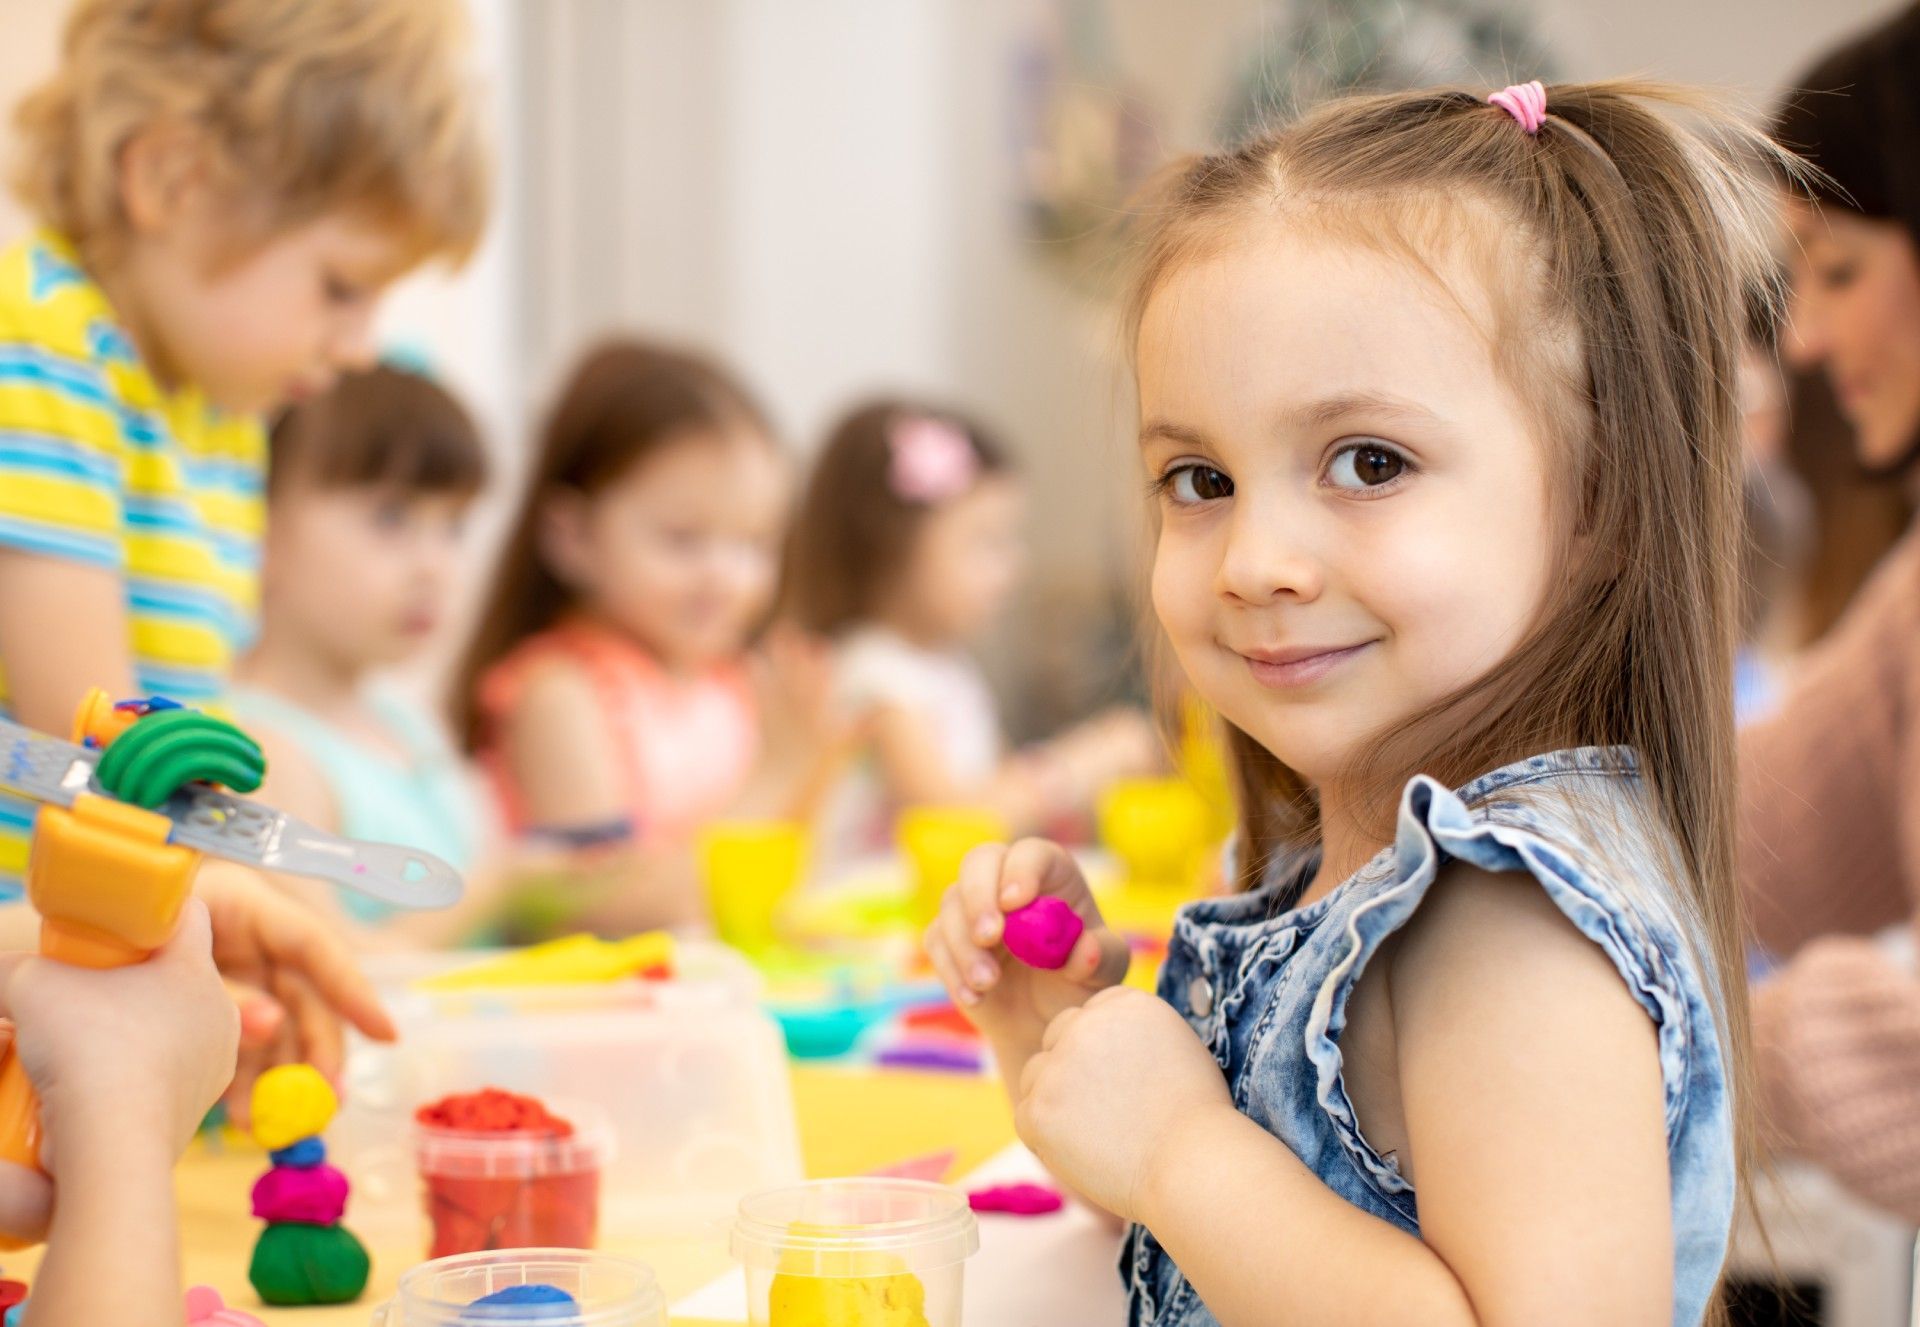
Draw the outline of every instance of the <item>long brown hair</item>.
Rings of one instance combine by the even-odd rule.
[[[928,418],[951,426],[971,446],[980,476],[1007,473],[1011,467],[1003,448],[977,423],[956,413],[900,399],[884,399],[855,406],[832,429],[813,466],[790,533],[780,596],[783,614],[810,631],[832,636],[873,618],[891,580],[906,563],[932,507],[897,494],[890,482],[893,431],[903,422]]]
[[[543,507],[555,492],[570,491],[591,496],[626,476],[633,468],[671,444],[700,435],[720,438],[743,430],[772,441],[766,416],[744,387],[715,363],[691,352],[637,341],[617,339],[588,353],[571,375],[544,427],[539,455],[483,605],[477,627],[457,672],[453,698],[455,729],[469,752],[483,741],[476,689],[489,669],[522,641],[554,624],[572,605],[573,596],[548,566],[539,546]]]
[[[1675,904],[1702,929],[1716,983],[1741,1160],[1753,1157],[1743,939],[1734,874],[1735,750],[1731,695],[1741,531],[1738,357],[1753,302],[1779,307],[1778,275],[1769,258],[1774,180],[1798,168],[1768,140],[1700,95],[1649,83],[1613,81],[1549,87],[1547,123],[1533,136],[1479,96],[1449,89],[1337,100],[1233,152],[1181,162],[1147,200],[1127,325],[1135,338],[1147,305],[1175,268],[1258,226],[1302,225],[1432,266],[1438,254],[1460,259],[1494,298],[1496,367],[1530,406],[1542,441],[1564,459],[1554,513],[1563,531],[1553,593],[1528,637],[1484,676],[1373,743],[1354,771],[1389,825],[1399,785],[1421,771],[1453,787],[1527,755],[1576,745],[1633,749],[1657,816],[1677,847]],[[1242,814],[1242,888],[1257,882],[1277,851],[1318,838],[1318,809],[1307,783],[1240,729],[1228,731]]]

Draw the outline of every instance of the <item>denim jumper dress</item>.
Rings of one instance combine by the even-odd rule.
[[[1536,756],[1498,770],[1453,793],[1424,775],[1408,783],[1399,809],[1395,842],[1330,894],[1303,908],[1280,910],[1311,872],[1312,854],[1282,858],[1256,891],[1188,906],[1178,917],[1158,993],[1185,1017],[1222,1067],[1237,1108],[1277,1137],[1332,1190],[1354,1205],[1416,1236],[1420,1233],[1415,1188],[1362,1135],[1344,1082],[1339,1041],[1350,996],[1367,962],[1389,935],[1405,925],[1445,864],[1456,859],[1491,872],[1524,872],[1535,878],[1569,919],[1607,955],[1657,1028],[1672,1190],[1675,1325],[1699,1323],[1726,1256],[1735,1198],[1733,1124],[1702,939],[1693,944],[1670,896],[1676,848],[1655,820],[1631,751],[1585,748]],[[1137,1224],[1128,1231],[1120,1262],[1134,1327],[1200,1327],[1217,1321],[1151,1233]]]

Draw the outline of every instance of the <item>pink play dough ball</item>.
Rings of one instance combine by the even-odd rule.
[[[1083,921],[1070,905],[1056,897],[1044,896],[1005,915],[1004,944],[1009,952],[1031,967],[1051,970],[1063,967],[1084,929]]]
[[[311,1168],[274,1167],[259,1179],[251,1193],[254,1217],[268,1222],[328,1225],[338,1222],[343,1214],[348,1195],[348,1183],[343,1174],[333,1167],[324,1164]]]

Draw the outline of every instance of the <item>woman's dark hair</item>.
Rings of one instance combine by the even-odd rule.
[[[1920,246],[1920,4],[1915,4],[1828,54],[1798,79],[1775,118],[1773,136],[1824,172],[1801,181],[1820,205],[1903,225],[1916,246]],[[1812,495],[1815,538],[1802,589],[1802,640],[1816,640],[1839,618],[1866,577],[1907,528],[1914,508],[1902,487],[1885,481],[1920,459],[1920,436],[1897,462],[1867,469],[1856,460],[1852,430],[1840,413],[1823,373],[1794,374],[1789,399],[1788,460]]]
[[[593,495],[626,476],[634,467],[675,443],[704,435],[719,439],[744,432],[772,441],[767,418],[743,386],[717,364],[695,353],[631,340],[617,340],[594,349],[576,367],[546,423],[532,475],[483,604],[476,630],[456,674],[453,698],[455,729],[469,752],[482,740],[476,690],[488,670],[522,641],[554,624],[572,604],[572,595],[547,566],[538,547],[543,503],[559,490]]]
[[[1821,203],[1843,207],[1868,217],[1901,221],[1920,243],[1920,4],[1916,4],[1830,53],[1798,79],[1777,116],[1772,137],[1810,161],[1826,178],[1809,181]]]
[[[955,413],[904,400],[888,399],[862,404],[846,414],[832,430],[813,467],[789,539],[780,598],[784,615],[808,630],[833,636],[873,617],[893,578],[907,562],[915,537],[936,505],[902,496],[892,483],[895,430],[902,424],[924,419],[951,426],[971,446],[978,475],[1006,474],[1012,468],[1003,449],[978,424]]]

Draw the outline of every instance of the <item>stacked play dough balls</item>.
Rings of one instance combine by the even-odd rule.
[[[255,1248],[249,1272],[250,1281],[266,1304],[285,1306],[347,1303],[363,1294],[370,1272],[369,1256],[359,1240],[339,1224],[350,1188],[344,1175],[326,1163],[326,1151],[319,1136],[339,1108],[332,1085],[311,1065],[293,1064],[272,1069],[257,1079],[252,1096],[252,1136],[269,1151],[273,1166],[252,1189],[253,1214],[268,1223]]]

